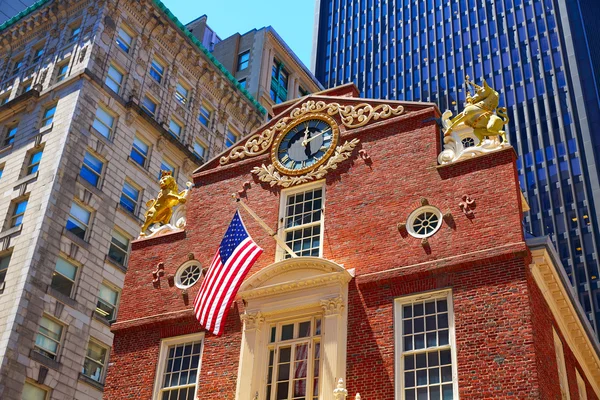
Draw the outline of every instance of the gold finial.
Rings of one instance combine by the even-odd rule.
[[[146,203],[147,209],[144,223],[141,228],[140,236],[146,236],[146,231],[153,225],[157,223],[168,224],[173,213],[173,208],[178,205],[186,202],[187,189],[179,193],[177,184],[175,179],[172,175],[172,171],[167,171],[161,170],[160,187],[160,191],[155,199],[151,199]]]

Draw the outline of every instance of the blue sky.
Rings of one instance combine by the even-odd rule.
[[[244,33],[254,28],[261,28],[270,24],[310,70],[310,56],[312,48],[314,17],[314,0],[285,1],[279,0],[260,0],[256,1],[240,0],[214,0],[210,1],[176,0],[161,0],[181,22],[185,24],[205,13],[208,17],[208,25],[223,39],[237,32]]]

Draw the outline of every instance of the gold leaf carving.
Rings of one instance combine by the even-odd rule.
[[[228,155],[221,157],[220,164],[224,165],[233,160],[240,159],[247,157],[254,157],[263,154],[269,148],[272,143],[276,133],[284,131],[298,119],[307,114],[326,112],[329,116],[339,115],[343,125],[347,128],[352,129],[362,127],[372,120],[374,121],[400,115],[405,111],[402,105],[395,107],[385,104],[378,105],[374,107],[366,103],[362,103],[355,106],[349,105],[343,106],[337,103],[327,103],[323,101],[308,100],[299,107],[292,110],[288,116],[281,119],[272,127],[252,136],[242,145],[233,148]]]
[[[348,141],[336,148],[335,153],[331,156],[327,162],[318,168],[300,176],[289,176],[279,173],[273,165],[264,166],[264,164],[259,167],[253,167],[252,172],[257,175],[260,180],[267,183],[272,187],[278,185],[284,187],[289,187],[295,185],[304,183],[323,178],[329,171],[337,169],[339,163],[349,158],[353,150],[359,142],[359,139],[355,138],[348,142]]]

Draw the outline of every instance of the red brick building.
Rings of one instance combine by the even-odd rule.
[[[358,99],[355,87],[348,85],[279,105],[277,117],[225,153],[196,171],[187,204],[186,229],[134,242],[116,323],[112,327],[116,337],[105,387],[105,399],[192,399],[195,392],[198,399],[331,399],[339,377],[344,379],[351,397],[358,391],[365,400],[420,399],[600,399],[600,353],[551,245],[544,238],[525,240],[521,224],[523,209],[515,165],[516,155],[511,146],[441,166],[437,161],[441,151],[438,109],[432,104]],[[232,192],[259,215],[300,257],[291,257],[240,207],[248,232],[264,251],[242,285],[220,338],[204,332],[192,314],[192,302],[201,283],[195,283],[200,269],[208,266],[237,207]]]

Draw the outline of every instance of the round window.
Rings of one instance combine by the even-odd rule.
[[[175,283],[177,287],[182,289],[186,289],[192,286],[200,279],[202,272],[202,268],[199,262],[194,260],[184,263],[179,269],[176,274],[175,279]]]
[[[441,213],[437,208],[430,206],[425,206],[413,211],[409,217],[407,223],[407,229],[410,235],[419,238],[423,238],[431,236],[441,227],[442,221],[442,217]]]
[[[464,147],[467,148],[475,146],[475,142],[474,138],[470,137],[465,137],[467,138],[463,138],[462,141],[461,141]]]

